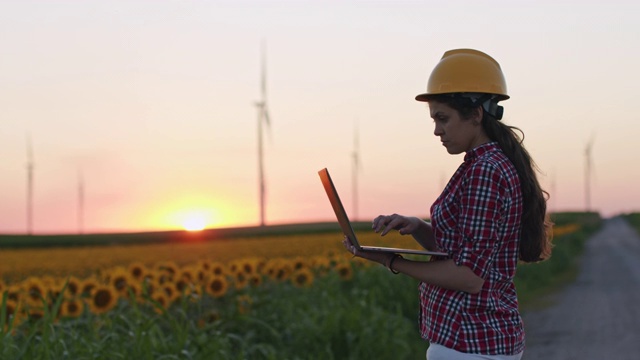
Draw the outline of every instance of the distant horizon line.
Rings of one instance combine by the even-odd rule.
[[[192,231],[180,228],[168,229],[124,229],[118,230],[114,229],[92,230],[85,228],[82,233],[71,231],[34,231],[30,234],[23,232],[8,232],[0,231],[0,236],[72,236],[95,235],[134,234],[157,233],[203,233],[208,232],[241,229],[278,228],[285,228],[298,225],[303,225],[324,224],[335,223],[337,227],[339,223],[335,220],[310,220],[306,221],[303,220],[299,221],[277,222],[263,224],[252,223],[233,225],[226,225],[214,227],[208,227],[201,230]],[[604,219],[640,212],[640,210],[621,212],[608,216],[604,216],[602,212],[593,210],[589,211],[583,210],[565,210],[550,212],[550,214],[571,213],[597,213]],[[372,219],[365,219],[351,220],[352,223],[366,223],[374,220]]]

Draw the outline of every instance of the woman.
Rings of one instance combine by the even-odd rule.
[[[465,154],[464,160],[431,208],[431,222],[396,214],[379,216],[374,219],[372,228],[383,236],[393,229],[404,235],[409,234],[426,249],[448,253],[447,257],[432,257],[429,262],[405,259],[399,255],[358,251],[352,245],[347,237],[344,241],[345,247],[355,255],[382,264],[394,273],[401,273],[420,280],[420,329],[422,337],[430,342],[427,360],[450,359],[520,359],[524,350],[524,330],[518,307],[514,278],[518,261],[537,262],[550,256],[549,223],[546,216],[546,193],[542,190],[536,177],[535,164],[514,130],[520,130],[501,123],[503,109],[497,102],[508,99],[504,77],[499,64],[484,52],[468,49],[457,49],[446,52],[429,77],[427,92],[416,97],[418,101],[427,102],[435,125],[434,134],[450,154]]]

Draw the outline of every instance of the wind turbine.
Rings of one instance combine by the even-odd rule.
[[[586,211],[589,212],[591,211],[591,177],[593,173],[592,156],[592,149],[595,138],[595,135],[592,135],[587,144],[585,148],[585,201]]]
[[[258,111],[258,115],[257,119],[258,123],[258,160],[259,182],[260,217],[260,226],[265,226],[265,204],[266,194],[264,174],[263,134],[263,125],[270,126],[270,120],[268,112],[266,94],[266,59],[265,50],[266,46],[263,40],[261,48],[261,100],[256,102],[255,105]]]
[[[26,166],[27,174],[27,204],[26,208],[27,234],[32,236],[33,230],[33,177],[34,167],[33,150],[32,146],[31,137],[28,132],[26,136],[27,148],[27,162]]]
[[[359,154],[359,130],[357,122],[355,125],[354,138],[354,148],[352,152],[352,182],[353,204],[353,208],[354,220],[358,220],[358,175],[361,169],[360,159]]]

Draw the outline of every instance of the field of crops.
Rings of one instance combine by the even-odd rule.
[[[43,359],[52,358],[219,359],[315,359],[414,358],[424,353],[427,345],[419,338],[415,321],[418,309],[415,280],[402,276],[393,276],[385,269],[350,258],[341,246],[339,233],[324,232],[221,239],[210,241],[189,241],[153,244],[87,246],[3,249],[0,253],[0,289],[3,293],[0,321],[0,358]],[[556,247],[551,261],[518,269],[518,288],[523,298],[531,298],[545,287],[552,286],[556,274],[568,271],[585,238],[598,227],[599,217],[593,214],[565,214],[555,218]],[[413,246],[409,239],[397,236],[380,237],[361,230],[362,243],[392,246]]]

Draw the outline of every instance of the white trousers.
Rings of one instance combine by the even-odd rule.
[[[426,359],[429,360],[520,360],[522,356],[522,353],[514,355],[493,355],[471,354],[464,353],[436,344],[430,344],[426,354]]]

